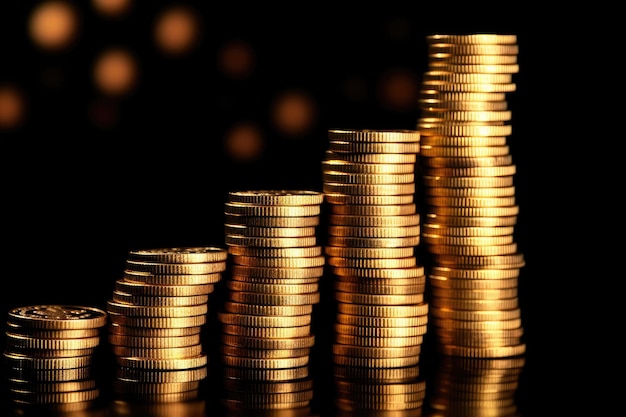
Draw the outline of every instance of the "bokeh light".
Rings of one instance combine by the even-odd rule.
[[[382,106],[391,111],[396,112],[410,112],[415,111],[417,104],[419,87],[418,78],[414,71],[403,67],[389,69],[383,74],[379,80],[378,87],[378,97]]]
[[[248,77],[253,72],[256,62],[254,51],[247,41],[239,39],[233,39],[224,44],[218,51],[217,62],[218,68],[222,74],[230,78],[241,79]]]
[[[56,0],[49,0],[41,3],[34,8],[31,13],[28,20],[28,32],[32,40],[41,48],[51,51],[56,51],[64,49],[70,46],[77,36],[79,23],[78,15],[76,10],[73,5],[66,1]]]
[[[261,158],[266,146],[265,138],[261,130],[256,124],[249,122],[242,122],[230,127],[226,133],[224,140],[224,146],[226,154],[232,159],[241,163],[247,163],[255,161]]]
[[[272,120],[276,129],[284,135],[292,137],[297,137],[305,135],[313,129],[317,120],[317,107],[313,98],[307,93],[303,91],[293,90],[281,93],[275,100],[272,107]]]
[[[127,94],[135,87],[138,77],[138,65],[134,56],[129,50],[119,47],[117,48],[112,48],[101,53],[97,58],[94,64],[93,71],[93,79],[95,84],[100,91],[108,95],[118,96]]]
[[[22,92],[16,86],[8,85],[0,85],[0,129],[5,130],[12,130],[20,127],[25,118],[25,98]]]
[[[186,5],[179,4],[179,5],[170,6],[162,11],[156,18],[154,28],[154,39],[157,46],[164,54],[171,56],[179,56],[190,52],[199,41],[201,25],[198,15],[193,9]]]
[[[120,17],[128,12],[132,5],[132,0],[92,0],[92,5],[95,10],[99,13],[104,16],[111,17]]]

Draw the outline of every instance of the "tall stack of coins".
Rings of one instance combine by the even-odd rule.
[[[449,356],[443,357],[433,379],[432,388],[427,407],[429,417],[444,416],[485,416],[516,417],[520,415],[516,400],[516,395],[519,384],[519,379],[525,363],[524,357],[519,355],[514,357],[500,358],[466,358],[458,356]]]
[[[81,411],[93,407],[100,394],[100,389],[97,385],[93,366],[101,338],[101,329],[107,324],[107,313],[99,308],[68,305],[35,305],[16,308],[8,312],[6,336],[5,361],[5,373],[11,397],[19,407],[40,407],[58,412]]]
[[[207,319],[209,297],[226,268],[227,252],[225,248],[213,246],[202,247],[164,248],[129,251],[123,277],[116,281],[112,297],[107,303],[110,322],[108,336],[117,365],[114,388],[119,400],[143,401],[156,403],[172,402],[195,399],[198,395],[200,383],[208,374],[208,356],[201,343],[201,330]]]
[[[511,114],[505,96],[517,88],[511,77],[519,70],[517,62],[518,47],[516,35],[490,34],[444,35],[436,34],[427,37],[429,68],[424,74],[419,103],[421,115],[416,124],[422,139],[421,157],[424,203],[423,240],[432,264],[428,274],[432,290],[430,299],[432,323],[440,351],[445,354],[472,357],[498,357],[522,354],[525,350],[517,290],[519,271],[526,264],[513,236],[519,210],[515,197],[514,176],[516,171],[506,138],[512,133]]]
[[[328,239],[325,251],[333,277],[337,309],[333,353],[338,394],[335,402],[341,411],[369,410],[403,410],[420,408],[424,397],[423,381],[419,381],[419,361],[423,339],[427,329],[428,304],[424,298],[426,279],[424,268],[417,260],[415,250],[420,241],[420,218],[414,198],[416,189],[415,166],[420,147],[420,133],[412,130],[329,130],[329,145],[322,163],[323,189],[328,207]]]
[[[232,263],[232,273],[226,283],[228,294],[218,317],[222,325],[222,357],[226,382],[225,406],[230,410],[280,410],[308,408],[313,396],[313,387],[308,368],[310,352],[316,338],[311,330],[313,306],[320,302],[319,281],[324,272],[325,258],[316,235],[323,199],[322,192],[303,190],[252,190],[230,192],[225,207],[225,237]]]

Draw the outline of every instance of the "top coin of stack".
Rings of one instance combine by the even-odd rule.
[[[517,294],[517,279],[524,260],[513,237],[519,208],[515,198],[514,176],[516,171],[506,138],[512,133],[511,114],[505,96],[517,88],[512,78],[519,70],[517,36],[509,34],[474,34],[458,35],[436,34],[427,37],[429,67],[424,74],[419,101],[421,114],[416,125],[422,136],[420,159],[423,171],[422,179],[424,202],[423,240],[431,261],[429,275],[432,322],[439,348],[445,354],[474,357],[500,357],[517,355],[525,351]]]
[[[25,406],[41,406],[58,411],[77,411],[90,408],[99,397],[100,390],[96,383],[92,368],[95,358],[96,349],[100,344],[100,332],[107,322],[107,315],[105,311],[94,307],[67,305],[35,305],[16,308],[9,311],[7,322],[5,358],[7,380],[12,399],[18,404]]]
[[[196,398],[200,383],[207,375],[208,357],[201,344],[201,328],[206,322],[209,305],[209,297],[226,267],[227,252],[225,248],[213,246],[199,247],[182,247],[130,250],[127,260],[123,278],[116,280],[112,298],[106,303],[110,318],[109,339],[119,367],[116,374],[115,389],[119,397],[162,402],[182,401]]]

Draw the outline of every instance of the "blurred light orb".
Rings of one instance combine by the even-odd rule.
[[[78,16],[76,11],[73,6],[66,1],[56,0],[48,0],[41,3],[34,8],[31,13],[28,22],[28,31],[31,38],[38,46],[47,50],[54,51],[60,50],[68,47],[75,38],[78,31]]]
[[[127,50],[120,48],[113,48],[101,53],[96,60],[93,69],[93,79],[96,86],[105,94],[117,96],[127,94],[133,89],[137,81],[138,73],[137,63],[133,55]]]
[[[0,129],[5,130],[10,130],[19,127],[25,117],[25,100],[24,96],[20,90],[13,86],[4,85],[0,85]]]
[[[259,127],[251,123],[241,123],[231,127],[226,133],[224,142],[225,152],[234,160],[245,163],[251,162],[260,159],[263,153],[266,144],[262,133]]]
[[[132,1],[130,0],[92,0],[92,5],[96,11],[103,15],[111,17],[117,17],[122,15],[127,12],[130,8]]]
[[[180,5],[172,6],[160,13],[155,22],[154,31],[154,38],[157,45],[161,51],[169,55],[181,55],[189,52],[199,40],[200,26],[200,22],[196,14],[190,8]]]
[[[400,112],[414,111],[417,107],[418,93],[419,87],[418,80],[415,74],[410,69],[402,68],[391,69],[384,73],[380,79],[378,85],[378,95],[381,105],[391,111]]]
[[[276,99],[272,108],[272,120],[277,130],[286,135],[292,137],[305,135],[313,129],[317,114],[316,104],[310,95],[303,91],[288,91],[283,93]]]
[[[242,79],[247,77],[253,72],[255,64],[255,56],[252,47],[246,42],[242,40],[231,40],[222,46],[218,53],[217,62],[219,70],[225,75],[231,78]]]

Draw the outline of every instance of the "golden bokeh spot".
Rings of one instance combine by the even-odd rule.
[[[246,42],[242,40],[232,40],[222,46],[218,52],[217,61],[218,67],[221,72],[228,77],[240,79],[248,77],[253,71],[255,64],[255,56],[252,47]]]
[[[0,85],[0,129],[7,130],[18,128],[21,124],[25,117],[25,100],[24,96],[20,90],[13,86],[4,85]]]
[[[196,13],[188,7],[181,5],[172,6],[160,13],[155,22],[154,31],[154,39],[159,49],[163,52],[169,55],[181,55],[189,52],[199,40],[200,28],[201,25]]]
[[[127,50],[120,48],[112,48],[102,53],[96,60],[93,69],[93,79],[96,86],[105,94],[117,96],[127,94],[134,88],[137,81],[138,73],[137,63],[133,55]]]
[[[403,112],[412,111],[417,108],[418,90],[419,86],[417,77],[412,71],[406,68],[396,68],[388,71],[384,74],[379,81],[378,88],[378,96],[381,104],[388,109],[395,112]]]
[[[265,139],[259,127],[251,123],[240,123],[232,127],[226,132],[224,144],[226,153],[234,160],[245,163],[254,161],[260,159],[266,146]]]
[[[92,0],[92,5],[95,10],[101,14],[105,16],[112,17],[118,17],[128,12],[132,4],[132,0]]]
[[[49,0],[41,3],[34,8],[29,16],[28,25],[28,31],[31,38],[39,47],[53,51],[61,50],[69,46],[76,37],[78,30],[78,16],[76,11],[72,5],[65,1],[57,0]]]
[[[276,99],[272,108],[272,119],[276,129],[285,135],[294,137],[304,135],[308,133],[313,129],[317,116],[317,110],[316,105],[311,96],[304,92],[298,91],[289,91],[282,94]]]

